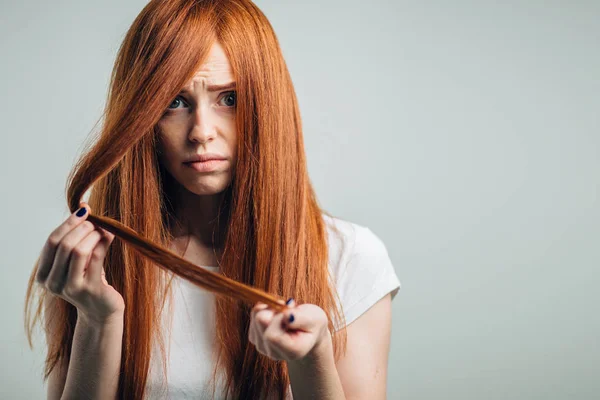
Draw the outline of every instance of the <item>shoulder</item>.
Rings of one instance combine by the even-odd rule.
[[[326,224],[330,248],[344,254],[339,254],[354,257],[376,256],[387,255],[387,249],[382,240],[369,228],[365,226],[325,214],[323,214],[323,218]]]
[[[400,287],[400,282],[390,259],[387,248],[382,239],[369,228],[365,226],[328,215],[322,214],[326,226],[329,252],[329,269],[337,291],[341,308],[347,325],[360,316],[385,295],[391,293],[393,300]]]
[[[376,263],[389,260],[389,256],[387,248],[382,239],[369,228],[346,220],[324,214],[323,218],[325,222],[327,232],[330,267],[336,275],[350,274],[359,272],[356,268],[371,270],[381,269]],[[355,268],[349,269],[347,264],[352,264]]]

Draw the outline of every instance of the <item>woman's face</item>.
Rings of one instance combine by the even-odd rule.
[[[198,195],[211,195],[223,192],[230,183],[236,160],[236,129],[235,125],[236,105],[235,84],[230,64],[220,44],[216,43],[211,48],[208,58],[169,106],[158,123],[159,133],[159,160],[168,172],[187,190]],[[192,162],[202,157],[212,158],[212,161]]]

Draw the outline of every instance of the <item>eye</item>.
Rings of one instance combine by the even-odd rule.
[[[185,102],[181,96],[177,96],[172,102],[169,106],[168,109],[175,109],[179,108],[178,106],[183,103],[183,104],[187,104]]]
[[[224,96],[220,99],[220,103],[225,106],[228,107],[234,107],[236,104],[236,92],[234,91],[229,91],[231,92],[226,92],[225,96]]]

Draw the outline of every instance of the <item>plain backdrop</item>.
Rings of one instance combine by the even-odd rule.
[[[403,286],[393,304],[393,327],[388,376],[389,399],[600,399],[600,329],[598,284],[600,280],[600,3],[592,1],[455,1],[257,0],[277,33],[299,97],[311,178],[322,206],[334,215],[371,228],[385,243]],[[24,292],[31,268],[49,232],[68,216],[64,192],[66,177],[103,108],[111,69],[124,34],[146,2],[141,0],[72,1],[1,1],[0,10],[1,234],[1,270],[2,326],[0,330],[0,399],[40,399],[46,397],[42,376],[44,354],[43,337],[38,335],[33,351],[26,346],[23,325]]]

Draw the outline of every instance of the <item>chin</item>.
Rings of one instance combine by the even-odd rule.
[[[215,195],[224,192],[230,184],[230,179],[226,179],[220,178],[215,177],[211,179],[208,177],[199,179],[194,182],[187,182],[183,185],[188,191],[192,193],[200,196]]]

